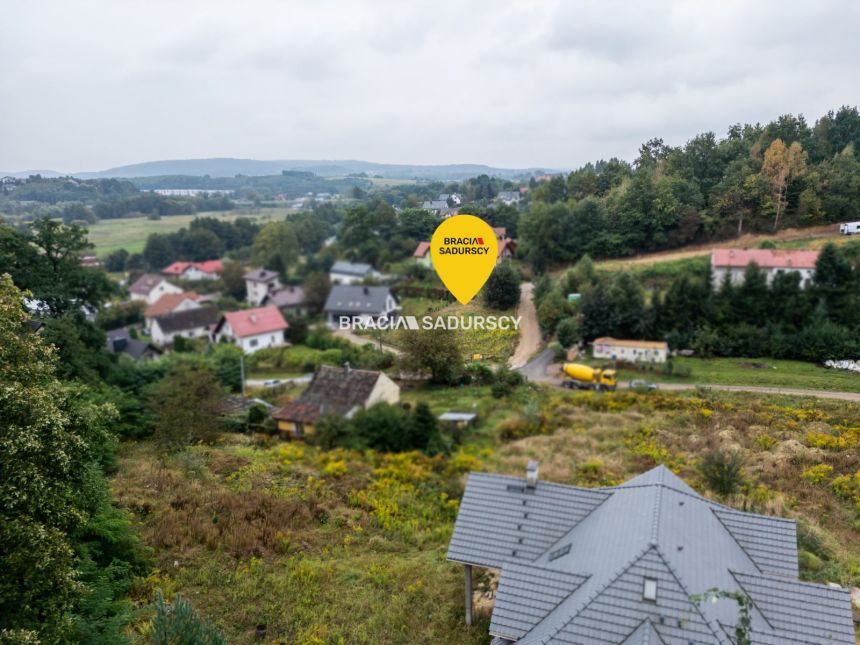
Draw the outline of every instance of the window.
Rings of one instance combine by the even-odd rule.
[[[643,592],[642,594],[643,600],[654,602],[656,602],[657,596],[657,580],[653,578],[644,578],[643,583]]]
[[[249,341],[249,346],[252,347],[256,347],[258,344],[258,339],[254,338]]]

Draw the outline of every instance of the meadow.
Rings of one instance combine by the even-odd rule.
[[[275,208],[256,209],[252,212],[236,211],[226,212],[202,212],[190,215],[165,216],[158,220],[151,220],[146,217],[140,217],[102,220],[89,226],[88,239],[94,244],[96,256],[103,257],[116,250],[124,248],[131,253],[142,252],[147,238],[151,233],[173,233],[190,224],[192,220],[198,217],[211,217],[225,221],[233,221],[240,217],[251,217],[263,221],[282,218],[291,211],[283,207]]]
[[[384,454],[373,451],[323,450],[299,442],[281,442],[267,435],[224,434],[214,446],[199,445],[162,459],[148,441],[124,444],[113,484],[116,501],[134,515],[144,541],[153,548],[156,570],[136,586],[141,605],[159,588],[169,595],[179,592],[222,629],[230,643],[253,643],[255,626],[266,625],[269,642],[304,645],[425,642],[486,644],[489,612],[482,602],[472,628],[463,623],[462,569],[444,559],[467,472],[477,470],[521,475],[528,460],[539,459],[541,479],[585,486],[614,485],[663,462],[704,495],[715,498],[697,467],[704,455],[717,448],[737,452],[744,463],[736,492],[719,500],[741,509],[797,518],[802,578],[858,586],[860,577],[860,406],[842,402],[706,392],[680,394],[663,392],[596,394],[523,386],[506,399],[493,399],[487,387],[415,388],[403,392],[405,402],[427,401],[435,413],[451,409],[477,411],[480,421],[450,456],[429,457],[418,453]],[[488,587],[489,579],[482,571],[477,579],[479,589]],[[145,629],[145,614],[135,629]]]

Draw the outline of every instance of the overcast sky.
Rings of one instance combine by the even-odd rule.
[[[853,0],[804,2],[787,0],[641,2],[509,1],[360,2],[352,0],[206,2],[154,1],[6,0],[0,20],[0,170],[51,169],[74,172],[150,160],[223,156],[265,159],[354,159],[398,163],[483,163],[508,167],[574,167],[595,158],[634,158],[639,144],[655,135],[679,145],[700,131],[712,130],[722,137],[730,123],[765,121],[787,112],[805,114],[810,123],[829,109],[860,103],[860,3]]]

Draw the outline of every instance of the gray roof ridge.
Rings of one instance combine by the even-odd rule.
[[[721,630],[717,619],[709,620],[702,611],[700,605],[692,602],[692,595],[675,569],[660,547],[655,544],[653,548],[688,598],[690,598],[690,603],[706,625],[710,628],[713,634],[719,641],[724,642],[720,636]],[[731,642],[729,645],[733,645]]]
[[[743,511],[727,506],[706,498],[702,498],[712,506],[712,510],[719,510],[745,516],[752,516],[765,519],[769,521],[775,521],[787,523],[797,524],[797,520],[791,518],[760,514]]]
[[[652,514],[651,539],[651,544],[655,545],[659,544],[659,532],[661,513],[662,513],[663,485],[657,486],[657,488],[653,511]]]
[[[554,637],[577,616],[585,610],[590,605],[610,586],[620,577],[625,573],[650,550],[656,547],[649,544],[629,561],[619,570],[602,586],[592,592],[587,598],[583,599],[577,607],[567,617],[564,621],[557,625],[553,625],[552,630],[548,635],[548,639]],[[553,611],[558,610],[563,603],[560,603]],[[552,612],[550,612],[544,619],[548,618]],[[527,645],[526,641],[521,645]],[[546,639],[540,642],[547,642]],[[540,623],[534,626],[538,627]],[[566,600],[570,600],[570,596]]]
[[[850,597],[850,590],[844,587],[835,588],[823,583],[802,580],[770,574],[763,572],[758,574],[739,571],[728,570],[735,579],[737,575],[746,576],[806,587],[812,588],[817,590],[844,596],[847,595]]]
[[[611,487],[580,487],[556,482],[541,480],[536,484],[540,487],[550,486],[556,488],[591,494],[592,493],[598,493],[605,496],[607,500],[615,490]],[[469,475],[475,474],[485,476],[522,482],[526,479],[521,476],[510,475],[480,471],[470,471]]]
[[[713,507],[710,510],[720,524],[731,537],[737,545],[747,556],[759,573],[763,573],[762,569],[754,557],[750,554],[731,529],[725,523]]]

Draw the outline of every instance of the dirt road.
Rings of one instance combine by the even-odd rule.
[[[376,348],[380,347],[379,341],[371,337],[360,336],[348,330],[337,329],[332,334],[357,345],[362,346],[370,343]],[[398,348],[383,343],[381,346],[382,350],[398,355],[402,353]]]
[[[518,369],[526,365],[530,359],[540,348],[542,340],[532,294],[533,290],[533,283],[522,283],[521,288],[520,302],[517,315],[521,317],[518,343],[513,355],[509,358],[508,365],[513,369]]]
[[[796,229],[795,228],[785,229],[774,234],[746,234],[736,238],[710,244],[683,247],[682,249],[640,255],[628,258],[601,261],[596,263],[599,267],[608,268],[621,268],[634,265],[646,265],[709,255],[716,248],[756,248],[764,241],[786,242],[800,240],[812,240],[809,247],[816,248],[828,241],[842,241],[846,236],[839,235],[837,223],[822,226]]]

